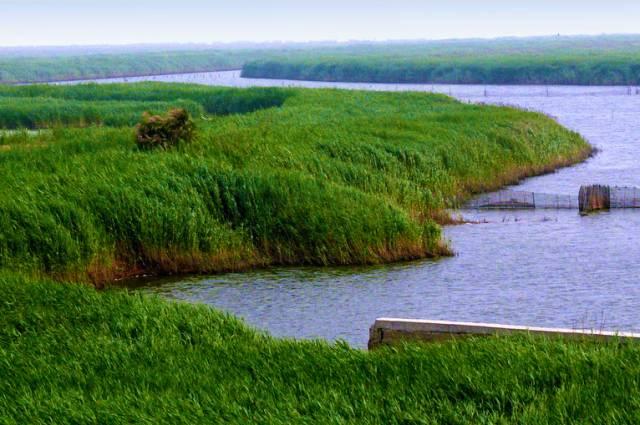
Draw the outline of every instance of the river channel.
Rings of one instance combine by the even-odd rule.
[[[359,348],[366,345],[369,327],[377,317],[393,317],[483,322],[521,325],[640,331],[640,210],[620,210],[582,217],[574,210],[468,211],[460,212],[464,217],[483,223],[449,227],[444,231],[457,256],[440,260],[372,267],[314,268],[281,268],[243,273],[132,282],[132,287],[140,291],[160,294],[169,298],[208,304],[242,317],[250,324],[279,337],[341,339]],[[540,177],[529,179],[514,188],[519,190],[576,195],[580,185],[593,183],[640,186],[640,98],[636,88],[610,87],[412,85],[331,83],[273,80],[241,79],[238,71],[129,78],[129,82],[144,80],[198,83],[224,86],[335,87],[350,89],[431,91],[449,94],[464,101],[503,104],[544,112],[582,135],[600,151],[597,155],[583,164]],[[100,82],[121,82],[125,79],[111,79]]]

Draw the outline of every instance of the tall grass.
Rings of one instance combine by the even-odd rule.
[[[64,125],[73,126],[101,125],[118,127],[135,125],[140,119],[141,114],[146,111],[153,113],[161,113],[172,107],[178,107],[186,109],[194,116],[203,116],[204,108],[197,102],[180,100],[169,102],[135,101],[82,101],[45,97],[0,97],[0,128],[9,129],[33,129]]]
[[[492,337],[420,346],[413,345],[370,352],[351,349],[345,344],[277,340],[248,328],[236,319],[203,306],[169,302],[156,298],[110,291],[100,293],[86,287],[37,282],[4,273],[0,275],[0,422],[6,423],[224,423],[235,424],[268,423],[376,424],[495,423],[543,424],[588,423],[630,424],[639,422],[640,349],[637,344],[573,342],[527,337]]]
[[[250,78],[267,78],[300,80],[351,82],[397,83],[491,84],[555,85],[640,85],[640,53],[629,56],[604,55],[600,57],[576,56],[512,56],[461,58],[450,57],[426,58],[390,58],[382,55],[365,57],[316,57],[305,59],[283,57],[250,62],[244,66],[242,76]]]
[[[253,49],[228,49],[222,50],[206,49],[197,51],[172,51],[102,54],[68,55],[0,57],[0,83],[40,82],[111,77],[124,77],[146,75],[239,69],[245,61],[263,56],[267,52]]]
[[[0,88],[7,110],[0,110],[0,120],[23,104],[23,116],[36,117],[50,125],[64,116],[68,125],[91,109],[105,124],[107,116],[124,124],[137,110],[187,102],[212,114],[199,121],[195,143],[162,152],[137,150],[130,127],[55,128],[41,132],[0,131],[0,422],[5,423],[525,423],[637,423],[639,347],[612,342],[602,345],[527,338],[496,338],[365,352],[341,344],[277,340],[252,330],[231,316],[205,308],[116,291],[99,292],[72,284],[58,285],[29,275],[102,283],[137,272],[175,273],[234,270],[271,264],[357,264],[407,259],[447,253],[434,218],[475,191],[488,189],[583,159],[591,150],[584,140],[542,115],[499,107],[464,105],[441,95],[295,90],[240,90],[155,84],[150,85]]]
[[[293,92],[287,90],[270,88],[253,88],[241,90],[217,87],[208,87],[199,85],[185,84],[144,83],[126,84],[114,84],[104,85],[91,83],[87,84],[59,86],[47,85],[0,86],[0,99],[11,97],[49,98],[91,102],[92,106],[96,102],[100,101],[174,102],[178,100],[192,101],[200,104],[209,113],[219,115],[250,112],[271,107],[281,106]],[[33,106],[34,112],[37,112],[37,107]]]
[[[161,46],[145,48],[129,47],[131,53],[126,53],[127,48],[108,48],[44,49],[18,54],[0,55],[0,83],[37,82],[209,71],[244,68],[244,75],[257,77],[307,79],[334,81],[359,81],[411,83],[437,82],[450,83],[507,84],[638,84],[638,61],[640,53],[640,37],[636,35],[616,35],[610,36],[544,37],[430,41],[334,44],[329,43],[291,44],[276,47],[267,45],[254,48],[180,50],[173,47],[163,50]]]
[[[31,137],[27,143],[9,143],[0,153],[0,267],[47,275],[100,282],[136,272],[178,273],[235,270],[272,264],[360,264],[419,258],[447,253],[434,219],[442,218],[445,207],[455,206],[473,192],[492,188],[583,159],[591,150],[584,140],[542,115],[501,107],[465,105],[444,96],[410,93],[382,93],[272,89],[275,99],[285,99],[282,106],[243,114],[212,116],[200,121],[195,143],[167,152],[142,152],[134,146],[132,128],[59,129]],[[186,90],[197,93],[197,88],[174,85],[139,85],[128,87],[118,86],[42,87],[27,88],[40,96],[44,90],[50,98],[82,98],[83,90],[106,97],[124,94],[131,100],[137,91],[143,100],[165,87],[168,93]],[[225,89],[227,96],[249,97],[250,91]],[[216,90],[202,87],[203,98]]]
[[[349,46],[339,49],[273,55],[249,61],[244,65],[242,75],[246,77],[303,80],[389,83],[508,84],[623,85],[640,85],[640,36],[599,36],[595,37],[558,37],[486,40],[470,40],[361,45]]]

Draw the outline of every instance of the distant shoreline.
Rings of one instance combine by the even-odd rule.
[[[142,73],[122,74],[105,77],[82,77],[65,79],[28,81],[5,83],[0,82],[0,85],[12,85],[49,84],[62,83],[101,81],[122,78],[133,78],[156,77],[178,75],[182,75],[204,73],[225,72],[236,71],[240,71],[243,69],[237,68],[223,68],[225,69],[205,70],[199,70],[179,72],[174,72]]]

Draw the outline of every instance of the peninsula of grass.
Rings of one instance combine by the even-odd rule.
[[[337,265],[377,263],[449,254],[450,249],[441,238],[439,225],[448,221],[447,211],[471,195],[585,159],[590,152],[589,144],[545,115],[504,107],[464,104],[442,95],[293,89],[232,89],[147,83],[130,85],[108,85],[0,87],[0,121],[6,129],[0,135],[0,423],[282,423],[420,424],[425,423],[635,423],[638,418],[640,351],[636,344],[571,342],[524,337],[473,339],[425,346],[409,345],[370,352],[353,349],[344,343],[280,340],[248,328],[240,320],[209,308],[112,289],[96,292],[87,282],[99,286],[133,274],[215,272],[285,264]],[[139,150],[130,123],[131,115],[172,105],[192,108],[196,126],[195,141],[166,149]]]
[[[454,40],[381,44],[377,43],[353,45],[329,50],[302,51],[294,53],[270,55],[245,63],[242,73],[243,77],[342,82],[479,84],[562,85],[640,85],[640,35],[623,36],[555,37],[522,38],[485,40]]]
[[[316,424],[479,424],[483,423],[554,424],[632,424],[640,421],[640,348],[637,344],[563,341],[522,336],[465,340],[421,346],[410,345],[367,352],[350,348],[346,344],[309,341],[278,340],[246,327],[239,320],[209,308],[117,291],[98,292],[87,286],[34,281],[5,272],[0,277],[0,423],[111,424],[139,423],[196,424]]]
[[[168,274],[218,272],[276,265],[334,265],[371,264],[445,255],[451,251],[442,239],[438,224],[448,221],[447,208],[457,206],[472,193],[493,189],[515,181],[587,158],[591,147],[580,137],[544,115],[505,107],[463,104],[445,96],[414,93],[378,93],[329,90],[235,89],[146,83],[130,85],[106,85],[5,87],[0,90],[0,103],[30,105],[40,127],[46,126],[43,99],[93,108],[104,125],[74,128],[55,125],[52,131],[3,135],[0,153],[0,268],[53,278],[101,283],[140,273]],[[107,118],[121,114],[125,122],[138,102],[166,102],[170,99],[198,103],[208,115],[196,118],[196,140],[171,150],[141,151],[135,145],[133,127],[107,127]],[[61,120],[53,113],[53,125]]]

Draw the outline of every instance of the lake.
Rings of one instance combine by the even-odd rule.
[[[160,294],[169,298],[209,304],[242,317],[250,324],[279,337],[342,339],[357,347],[366,347],[369,327],[378,316],[500,323],[504,324],[640,331],[640,245],[636,239],[640,234],[640,210],[621,210],[581,217],[576,210],[521,210],[517,211],[460,211],[464,217],[481,223],[446,228],[444,233],[458,255],[440,260],[371,267],[311,268],[281,268],[237,274],[130,282],[132,287],[140,291]],[[547,175],[527,180],[513,189],[576,195],[581,184],[640,185],[640,98],[636,88],[620,87],[548,86],[485,86],[324,83],[297,81],[242,79],[238,71],[103,80],[99,82],[170,81],[240,87],[259,86],[429,91],[449,94],[463,101],[506,104],[546,113],[567,127],[578,131],[600,152],[588,162]]]

